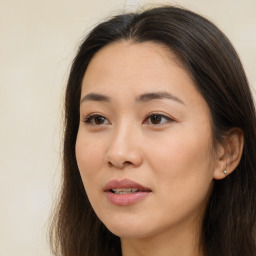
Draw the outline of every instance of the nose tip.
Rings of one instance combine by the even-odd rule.
[[[132,162],[128,161],[122,162],[124,163],[119,162],[115,162],[112,160],[113,161],[108,161],[109,168],[110,167],[116,167],[120,169],[122,169],[126,166],[133,165]]]
[[[133,144],[133,145],[126,143],[121,143],[123,144],[113,142],[108,149],[105,156],[105,161],[108,165],[110,167],[115,167],[119,169],[122,169],[129,166],[137,167],[141,165],[142,161],[142,157],[141,152],[137,146]]]

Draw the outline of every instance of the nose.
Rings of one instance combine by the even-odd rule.
[[[124,125],[115,131],[113,131],[113,136],[111,136],[111,139],[105,155],[105,162],[111,167],[115,167],[119,169],[123,169],[128,166],[137,167],[141,165],[143,160],[142,156],[141,145],[138,132],[130,127]]]

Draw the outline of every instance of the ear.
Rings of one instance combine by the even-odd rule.
[[[230,129],[224,139],[224,142],[219,144],[217,147],[217,162],[216,167],[214,171],[213,178],[219,180],[224,178],[235,170],[239,163],[242,155],[244,143],[244,135],[242,130],[238,128],[232,128],[231,131]]]

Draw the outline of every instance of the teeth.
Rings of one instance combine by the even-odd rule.
[[[116,194],[127,194],[134,193],[140,190],[137,188],[115,188],[117,189],[112,189],[112,191]]]

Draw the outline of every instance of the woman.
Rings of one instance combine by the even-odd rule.
[[[256,178],[255,171],[256,162],[255,111],[251,93],[242,66],[236,53],[228,39],[208,20],[188,10],[168,6],[152,9],[144,12],[117,16],[97,26],[83,42],[73,62],[67,87],[65,103],[66,119],[64,146],[64,171],[62,191],[52,230],[52,239],[55,250],[64,256],[77,255],[121,255],[125,256],[136,255],[228,256],[255,255]]]

